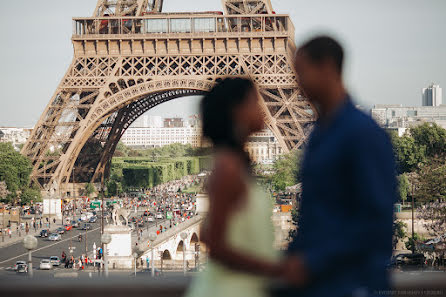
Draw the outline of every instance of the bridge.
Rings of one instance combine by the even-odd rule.
[[[186,261],[195,261],[201,251],[203,251],[199,244],[200,232],[200,226],[203,222],[203,216],[197,216],[188,220],[174,228],[168,230],[160,234],[152,244],[148,246],[147,245],[142,249],[143,251],[141,257],[143,261],[147,258],[151,259],[151,253],[154,248],[154,258],[156,267],[162,266],[168,268],[175,268],[176,263],[181,263],[178,261],[183,261],[183,251],[185,252],[184,256]],[[181,236],[182,233],[186,234],[186,238],[183,240]]]
[[[310,132],[316,113],[299,89],[292,66],[292,56],[294,52],[294,26],[287,14],[276,14],[269,0],[223,0],[223,12],[202,12],[162,13],[162,0],[99,0],[92,17],[73,17],[73,41],[74,55],[71,65],[62,79],[21,152],[32,161],[32,182],[40,187],[42,191],[48,191],[49,185],[64,197],[80,196],[75,187],[78,183],[103,183],[108,176],[110,161],[119,140],[128,127],[141,115],[153,107],[175,98],[204,94],[220,79],[227,76],[248,76],[256,82],[263,99],[262,104],[266,124],[276,136],[284,152],[303,146]]]

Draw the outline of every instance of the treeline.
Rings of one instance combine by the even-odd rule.
[[[177,143],[168,145],[161,147],[150,148],[144,149],[134,149],[125,145],[121,142],[119,142],[115,151],[114,157],[144,157],[148,158],[152,161],[157,161],[158,159],[169,158],[187,157],[200,156],[211,155],[212,149],[208,147],[202,148],[193,147],[189,144],[183,144]]]
[[[137,156],[113,157],[111,165],[110,177],[107,183],[107,191],[109,195],[119,195],[121,192],[136,188],[151,188],[164,183],[182,178],[184,176],[197,174],[204,170],[210,170],[212,163],[212,158],[209,156],[186,156],[191,152],[187,146],[178,144],[147,150],[137,151],[142,155],[149,153],[148,156]],[[121,147],[121,149],[125,149],[128,155],[128,148]],[[156,157],[150,154],[156,151]],[[198,149],[192,152],[198,153]]]
[[[415,202],[418,205],[426,203],[446,200],[446,130],[434,123],[425,123],[419,126],[411,128],[400,138],[396,133],[391,132],[391,138],[394,149],[394,153],[397,165],[399,188],[399,193],[401,202],[405,202],[408,197],[414,196]]]
[[[39,188],[35,186],[30,187],[30,176],[32,169],[31,163],[29,159],[23,156],[15,150],[11,143],[0,143],[0,200],[7,203],[18,204],[18,203],[25,204],[34,201],[41,201],[41,194]]]

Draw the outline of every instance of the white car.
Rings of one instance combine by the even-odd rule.
[[[61,240],[61,235],[57,233],[53,233],[49,235],[48,240],[53,241],[57,241]]]
[[[50,259],[51,264],[54,266],[60,266],[60,259],[56,256],[51,256]]]
[[[40,267],[39,265],[40,270],[51,270],[53,266],[51,263],[49,259],[42,259],[40,262]]]
[[[148,216],[146,219],[147,222],[154,222],[154,220],[153,216]]]
[[[27,264],[26,261],[16,261],[15,265],[14,266],[14,270],[17,271],[18,266],[21,265],[25,265]]]
[[[161,213],[157,213],[156,215],[156,219],[164,219],[164,215]]]

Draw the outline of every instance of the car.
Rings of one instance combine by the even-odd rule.
[[[59,234],[64,234],[65,232],[65,228],[64,227],[60,227],[56,229],[56,232]]]
[[[81,229],[82,230],[91,230],[92,229],[90,224],[86,223],[84,223]]]
[[[60,261],[59,257],[55,256],[51,256],[49,260],[50,260],[51,264],[54,266],[60,266]]]
[[[417,253],[413,254],[399,254],[391,258],[390,265],[387,265],[392,268],[392,267],[402,269],[419,269],[424,267],[425,265],[425,260],[426,260],[424,255],[420,253]]]
[[[164,219],[164,215],[161,213],[157,213],[156,215],[156,219]]]
[[[13,269],[16,271],[17,271],[19,265],[27,264],[26,263],[26,261],[16,261],[16,262]]]
[[[87,221],[88,218],[87,217],[85,214],[82,214],[80,217],[80,221]]]
[[[89,223],[96,223],[97,221],[97,217],[96,216],[92,216],[91,218],[90,216]]]
[[[146,219],[147,222],[154,222],[154,217],[152,216],[148,216]]]
[[[27,273],[28,271],[28,265],[26,264],[19,264],[16,270],[17,273]]]
[[[69,231],[72,230],[73,226],[69,224],[65,224],[64,227],[65,231]]]
[[[70,224],[71,224],[72,228],[78,228],[79,226],[79,222],[75,220],[72,220]]]
[[[42,259],[40,262],[39,269],[42,270],[51,270],[53,266],[50,261],[49,259]]]
[[[53,241],[57,241],[61,240],[61,235],[57,233],[53,233],[48,236],[48,240]]]
[[[49,230],[47,229],[43,229],[42,231],[41,229],[40,236],[41,237],[48,237],[49,235]]]

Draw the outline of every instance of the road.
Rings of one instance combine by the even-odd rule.
[[[73,229],[62,234],[62,239],[59,241],[50,241],[46,238],[35,237],[38,239],[38,244],[37,249],[33,251],[32,257],[33,271],[37,272],[41,259],[47,259],[51,256],[57,256],[60,258],[63,251],[69,256],[69,247],[74,246],[73,255],[77,259],[81,254],[85,254],[86,243],[87,241],[87,250],[90,257],[94,242],[98,248],[101,243],[100,238],[101,234],[100,233],[101,230],[100,219],[95,223],[91,223],[92,229],[87,232],[85,230]],[[28,257],[27,251],[23,246],[22,241],[0,249],[0,277],[4,271],[8,271],[18,261],[27,261]],[[155,225],[155,222],[151,223],[145,223],[143,230],[144,231]],[[132,242],[135,242],[137,237],[136,232],[132,232]],[[82,234],[83,239],[81,243],[78,240],[78,234]],[[166,220],[159,220],[157,224],[163,224]],[[40,272],[39,270],[38,274],[47,274],[47,272]],[[61,264],[60,268],[54,268],[64,270]],[[143,236],[143,237],[147,236],[146,231]],[[49,273],[53,274],[54,270]]]

